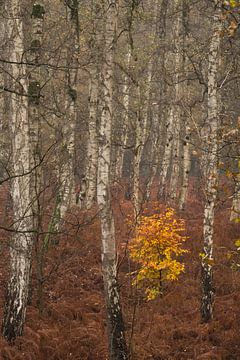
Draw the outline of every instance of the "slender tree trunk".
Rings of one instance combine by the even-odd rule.
[[[87,149],[87,167],[86,176],[87,180],[86,193],[86,198],[85,200],[87,210],[92,207],[96,194],[97,177],[98,159],[98,145],[97,128],[98,106],[98,86],[99,88],[98,70],[94,64],[90,72],[89,102],[89,122],[88,127],[89,135]]]
[[[3,322],[3,335],[8,341],[12,341],[18,336],[22,335],[25,319],[26,308],[28,296],[32,246],[32,237],[29,232],[32,228],[30,188],[30,155],[29,134],[28,111],[28,99],[26,95],[28,93],[27,72],[26,65],[21,64],[24,54],[24,42],[22,14],[19,0],[10,0],[7,2],[8,24],[9,40],[11,48],[10,55],[12,79],[18,80],[12,85],[18,94],[11,93],[11,107],[12,115],[10,120],[12,135],[12,167],[14,175],[20,175],[12,180],[11,187],[11,192],[13,204],[13,221],[16,231],[12,237],[10,247],[10,276],[5,307],[5,312]]]
[[[87,207],[85,208],[90,209],[96,199],[97,178],[98,164],[98,125],[100,93],[99,85],[100,79],[100,69],[102,61],[102,54],[101,45],[102,35],[101,26],[98,20],[99,14],[99,7],[97,2],[92,2],[91,9],[91,21],[92,27],[91,31],[92,35],[90,43],[90,47],[92,62],[90,66],[89,97],[89,110],[88,131],[87,154],[86,173],[83,180],[81,183],[80,199],[81,205]]]
[[[169,196],[169,200],[172,206],[173,204],[174,206],[177,197],[178,195],[178,189],[180,170],[180,124],[179,109],[174,108],[173,112],[174,112],[173,118],[174,117],[173,141],[172,148],[172,167],[170,176]]]
[[[34,3],[31,16],[32,20],[31,39],[31,43],[29,51],[29,61],[35,65],[31,69],[29,79],[29,86],[28,90],[29,96],[28,101],[30,136],[31,158],[31,170],[32,168],[31,176],[30,191],[32,199],[32,207],[34,226],[36,230],[38,227],[38,207],[41,182],[41,169],[40,165],[41,157],[41,121],[39,112],[41,85],[41,70],[39,65],[42,51],[43,24],[45,11],[41,3]]]
[[[150,200],[151,194],[152,185],[157,172],[158,166],[158,150],[159,146],[158,145],[160,134],[159,113],[159,106],[156,102],[156,104],[152,104],[152,108],[153,112],[152,114],[151,139],[151,145],[149,153],[150,163],[150,174],[147,180],[145,193],[146,199],[148,202]]]
[[[166,21],[169,4],[168,0],[162,0],[159,6],[159,15],[157,16],[156,27],[156,37],[157,47],[156,51],[157,59],[156,67],[157,73],[156,77],[157,83],[155,91],[156,95],[155,102],[152,106],[153,111],[152,118],[153,116],[152,137],[152,150],[150,150],[152,162],[152,167],[146,189],[146,199],[149,199],[153,182],[156,175],[159,167],[160,155],[163,144],[163,132],[164,122],[166,121],[165,116],[166,112],[165,105],[165,95],[166,91],[165,70],[166,46]]]
[[[133,200],[135,216],[137,219],[140,214],[142,202],[141,202],[140,177],[140,164],[142,152],[142,148],[144,145],[145,140],[146,124],[142,127],[140,106],[141,102],[140,90],[139,85],[137,89],[138,93],[139,103],[139,108],[135,125],[135,147],[134,151],[133,170]]]
[[[68,0],[66,3],[68,22],[70,28],[69,37],[69,45],[68,43],[66,66],[67,64],[66,79],[66,103],[65,110],[66,114],[62,130],[62,151],[61,164],[59,167],[59,182],[60,188],[59,193],[60,197],[59,208],[59,219],[62,221],[70,206],[76,203],[75,190],[74,158],[75,156],[75,129],[77,117],[77,89],[78,67],[79,41],[79,17],[78,12],[79,0]],[[60,223],[55,225],[59,227]]]
[[[168,169],[169,169],[172,150],[173,142],[173,138],[174,120],[173,109],[171,108],[169,113],[168,118],[166,125],[166,142],[162,161],[160,169],[160,175],[159,173],[160,180],[158,194],[158,198],[161,199],[165,194],[166,196],[166,184]]]
[[[237,168],[237,173],[235,179],[235,187],[233,196],[232,209],[231,207],[230,221],[235,221],[240,219],[240,159],[238,159]],[[238,138],[239,138],[240,132],[240,117],[238,117],[238,120],[237,127],[234,131],[234,135]],[[239,142],[240,141],[236,142],[239,143]],[[239,150],[238,153],[239,155]]]
[[[182,154],[182,173],[180,193],[179,200],[179,209],[182,210],[184,209],[188,188],[190,168],[191,168],[190,140],[191,136],[191,130],[189,117],[191,116],[191,110],[189,106],[189,102],[190,94],[188,81],[186,80],[183,84],[183,95],[182,104],[184,108],[183,111],[182,123],[183,131]],[[188,71],[189,65],[187,57],[187,51],[189,43],[189,0],[183,0],[183,74],[184,78],[187,79],[188,75]]]
[[[122,178],[123,170],[123,165],[124,159],[125,149],[127,145],[128,136],[129,116],[130,93],[130,87],[129,78],[127,75],[124,77],[123,96],[123,112],[122,125],[120,137],[120,145],[118,148],[118,150],[116,158],[116,179],[120,179]],[[128,70],[130,65],[131,59],[131,50],[129,46],[127,54],[127,68]]]
[[[186,120],[184,132],[185,132],[185,136],[183,146],[183,167],[182,184],[180,192],[179,203],[179,209],[182,210],[184,209],[186,198],[188,187],[189,174],[191,165],[190,145],[189,142],[191,131],[191,129],[187,120]]]
[[[124,334],[124,328],[120,303],[117,281],[116,256],[115,239],[114,220],[112,211],[110,183],[111,177],[111,144],[113,113],[113,62],[115,46],[115,39],[117,26],[118,0],[113,0],[110,4],[106,1],[105,3],[106,7],[105,13],[106,18],[105,41],[105,59],[102,77],[103,95],[103,104],[99,135],[99,155],[98,170],[97,193],[97,199],[100,212],[101,224],[102,250],[102,267],[108,318],[108,328],[109,358],[112,360],[120,360],[128,358],[126,344]]]
[[[183,4],[183,0],[175,0],[174,5],[174,9],[177,18],[174,22],[174,58],[175,56],[174,63],[175,66],[173,79],[174,85],[174,97],[172,106],[173,108],[174,124],[172,158],[172,168],[170,180],[169,193],[169,199],[171,204],[175,204],[176,199],[178,195],[178,189],[180,170],[180,133],[182,113],[181,103],[182,91],[183,90],[182,85],[180,82],[183,70]]]
[[[235,220],[240,219],[240,174],[239,172],[236,177],[235,189],[233,197],[232,209],[231,210],[230,221],[234,221]],[[238,171],[240,172],[240,166],[238,166]]]
[[[205,197],[204,220],[204,226],[203,231],[204,239],[204,243],[202,259],[202,296],[201,311],[202,321],[207,322],[213,318],[213,302],[214,298],[212,265],[213,259],[213,239],[214,211],[217,192],[218,176],[218,168],[217,164],[218,156],[218,142],[217,135],[219,119],[219,107],[217,89],[218,91],[217,80],[217,76],[219,69],[219,56],[221,37],[221,8],[217,0],[216,0],[213,18],[213,34],[211,38],[208,62],[208,116],[206,124],[206,137],[204,147],[204,152],[202,161],[205,185]]]
[[[143,108],[141,104],[142,102],[142,97],[140,85],[139,83],[137,88],[138,94],[138,108],[139,106],[135,127],[135,148],[134,152],[133,173],[133,193],[134,207],[136,219],[140,214],[142,205],[144,198],[142,195],[140,183],[140,167],[143,151],[147,140],[148,134],[148,116],[150,103],[151,91],[152,87],[153,63],[153,59],[150,59],[148,66],[148,70],[146,82],[145,93],[145,98],[143,102]],[[157,0],[154,7],[156,7],[159,1]]]

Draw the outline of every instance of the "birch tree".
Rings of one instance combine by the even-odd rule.
[[[30,134],[31,162],[31,170],[32,168],[30,190],[32,198],[32,208],[34,224],[35,228],[37,228],[38,202],[38,198],[40,193],[41,181],[41,169],[40,165],[41,159],[41,123],[39,105],[40,105],[41,81],[41,70],[40,65],[42,50],[43,25],[45,10],[41,3],[34,3],[33,5],[31,17],[31,42],[29,52],[29,62],[33,65],[29,71],[28,103]]]
[[[80,201],[85,202],[87,209],[90,209],[94,202],[96,194],[97,175],[98,159],[98,137],[97,130],[98,108],[98,103],[99,81],[99,77],[98,70],[95,64],[92,64],[90,71],[89,97],[89,110],[88,133],[89,136],[87,146],[87,160],[86,179],[87,183],[85,192],[84,190],[83,181],[81,184],[81,196]]]
[[[77,90],[78,68],[79,38],[79,0],[67,0],[66,2],[67,18],[69,27],[69,31],[66,55],[66,68],[67,68],[65,81],[66,91],[65,116],[62,131],[62,163],[58,170],[59,172],[59,187],[60,185],[59,193],[60,197],[59,206],[59,221],[64,218],[65,215],[70,206],[76,202],[75,195],[74,154],[75,156],[75,129],[77,117]]]
[[[142,201],[143,203],[143,197],[141,193],[140,182],[140,166],[142,158],[144,147],[146,143],[148,135],[149,135],[148,128],[149,111],[152,88],[152,81],[154,65],[153,52],[154,51],[150,51],[150,58],[147,67],[147,73],[145,82],[144,87],[141,81],[137,81],[137,85],[138,107],[135,126],[135,146],[134,150],[133,171],[133,191],[134,209],[136,218],[138,217],[141,211]],[[151,44],[152,48],[155,44],[153,43],[156,38],[157,30],[156,21],[158,12],[159,4],[159,0],[154,1],[154,28],[151,34],[152,38]]]
[[[237,221],[240,217],[240,168],[239,149],[237,152],[237,159],[238,157],[237,166],[237,171],[235,177],[234,175],[234,180],[235,184],[234,189],[232,204],[230,217],[230,221]],[[233,134],[237,145],[239,145],[240,123],[240,117],[238,117],[237,126],[237,128],[231,131],[230,132],[231,138]]]
[[[236,181],[235,188],[233,196],[232,208],[231,209],[230,221],[238,220],[240,217],[240,174],[238,173],[236,177]]]
[[[147,136],[148,132],[147,133],[147,128],[149,104],[151,87],[152,72],[153,64],[151,59],[148,65],[148,67],[145,94],[146,97],[144,103],[144,107],[142,108],[142,95],[140,86],[139,82],[137,85],[138,101],[138,107],[137,116],[135,124],[135,146],[134,150],[133,171],[133,195],[134,209],[136,218],[138,217],[141,211],[142,201],[143,199],[141,195],[140,182],[140,165],[142,157],[143,151]]]
[[[130,84],[128,75],[124,75],[124,83],[122,93],[123,91],[123,105],[122,126],[118,150],[116,157],[116,179],[121,179],[123,172],[123,164],[125,151],[127,144],[128,136],[129,116],[130,94]],[[131,61],[132,53],[130,46],[128,46],[126,66],[128,71]]]
[[[159,5],[158,13],[156,20],[156,38],[155,40],[157,43],[155,52],[157,57],[156,62],[156,76],[157,84],[154,91],[155,95],[155,100],[153,96],[152,111],[152,137],[150,155],[151,153],[151,165],[152,167],[146,189],[146,199],[149,200],[152,186],[154,179],[159,167],[160,157],[161,148],[163,143],[163,131],[165,120],[165,92],[166,88],[165,73],[166,47],[166,22],[168,7],[169,4],[167,0],[163,0]]]
[[[97,199],[100,212],[101,224],[102,252],[102,267],[108,319],[107,323],[108,327],[109,358],[112,360],[128,359],[126,344],[124,334],[124,329],[117,283],[116,252],[115,241],[114,219],[112,211],[110,183],[111,175],[111,143],[113,116],[113,68],[117,25],[118,5],[118,1],[114,0],[110,3],[105,0],[105,18],[106,22],[105,35],[105,49],[104,64],[102,76],[103,103],[99,133],[99,153],[98,170],[97,193]]]
[[[188,79],[183,84],[183,92],[184,100],[182,101],[183,109],[183,116],[182,120],[183,130],[183,134],[182,159],[182,175],[180,191],[179,198],[179,209],[182,210],[184,209],[188,188],[189,176],[191,165],[190,142],[191,134],[191,130],[190,121],[191,111],[189,106],[190,90],[189,92]],[[188,67],[187,50],[189,43],[190,34],[189,25],[189,0],[183,0],[183,74],[184,78],[187,79],[188,74]]]
[[[183,69],[183,0],[175,0],[173,8],[175,15],[176,13],[176,18],[174,22],[173,32],[174,52],[174,74],[173,78],[174,94],[174,99],[172,104],[173,110],[173,114],[172,112],[174,126],[173,131],[172,158],[172,167],[170,181],[169,191],[169,195],[170,201],[174,203],[178,195],[178,185],[180,170],[180,135],[182,112],[181,102],[182,92],[182,84],[180,81],[182,75]]]
[[[15,233],[12,235],[10,246],[10,276],[7,293],[3,323],[3,335],[9,341],[13,340],[18,336],[22,335],[25,317],[28,295],[31,260],[32,245],[33,245],[31,232],[32,228],[32,222],[30,190],[30,148],[29,133],[28,110],[28,92],[27,69],[23,59],[25,51],[24,46],[23,21],[21,7],[21,2],[17,0],[9,0],[6,5],[6,13],[8,14],[7,27],[8,31],[9,59],[11,63],[12,92],[11,95],[11,114],[10,121],[12,144],[12,168],[14,177],[11,183],[11,193],[13,205],[13,221]]]
[[[84,189],[83,182],[81,184],[80,200],[86,207],[88,210],[92,206],[96,197],[97,178],[98,160],[98,130],[97,125],[99,113],[99,86],[100,60],[100,56],[101,52],[100,48],[101,36],[101,32],[99,28],[99,24],[97,20],[97,12],[99,9],[96,3],[93,1],[91,11],[92,34],[90,42],[90,49],[91,57],[89,87],[89,108],[88,131],[87,154],[86,177],[86,189]]]
[[[188,120],[186,118],[184,126],[184,132],[185,134],[183,142],[183,156],[182,154],[183,159],[182,163],[183,167],[182,181],[179,198],[179,209],[182,210],[184,209],[186,198],[188,187],[189,176],[191,164],[190,144],[189,141],[191,132],[191,128]]]
[[[160,179],[158,193],[158,198],[161,199],[165,194],[166,196],[166,183],[168,171],[170,164],[172,150],[173,140],[174,119],[173,114],[173,109],[171,108],[167,115],[166,126],[165,124],[166,130],[166,141],[164,149],[163,157],[161,163],[159,177]]]
[[[217,76],[219,68],[219,59],[221,36],[221,7],[218,1],[216,0],[215,5],[212,23],[213,32],[210,41],[210,45],[208,59],[208,95],[207,100],[208,114],[205,126],[205,135],[203,149],[204,147],[204,152],[202,156],[202,162],[205,185],[205,196],[204,219],[203,234],[204,240],[204,244],[202,256],[202,293],[201,314],[203,322],[207,322],[213,318],[213,303],[214,299],[213,280],[213,272],[212,268],[213,258],[213,254],[214,212],[217,192],[218,176],[218,168],[217,164],[218,160],[218,141],[217,136],[219,120],[219,109]]]

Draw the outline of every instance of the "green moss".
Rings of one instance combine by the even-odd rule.
[[[32,17],[40,19],[43,19],[44,18],[45,10],[43,6],[39,4],[34,3],[36,4],[33,5],[32,14],[31,13]]]

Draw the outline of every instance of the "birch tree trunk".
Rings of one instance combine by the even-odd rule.
[[[165,99],[166,87],[165,76],[166,32],[166,22],[168,7],[169,3],[168,0],[162,0],[158,5],[158,14],[156,21],[156,38],[157,46],[156,53],[157,57],[156,64],[156,76],[157,84],[155,90],[156,97],[155,101],[152,105],[153,112],[152,115],[153,120],[152,131],[152,137],[151,148],[150,152],[152,161],[152,168],[150,172],[150,176],[146,188],[146,199],[149,200],[150,198],[152,185],[155,177],[157,173],[159,166],[160,156],[163,140],[163,132],[164,122],[166,121],[165,116],[166,112],[165,105]]]
[[[160,175],[159,173],[160,180],[158,194],[158,199],[164,198],[162,197],[166,194],[166,184],[168,169],[169,169],[172,150],[173,142],[173,136],[174,122],[173,109],[171,108],[167,119],[166,128],[166,142],[162,161],[160,169]]]
[[[123,111],[122,126],[120,138],[120,145],[118,148],[118,150],[116,158],[116,179],[120,179],[122,178],[123,170],[123,163],[124,159],[125,149],[127,145],[128,136],[129,116],[130,93],[130,87],[129,78],[126,74],[124,78],[123,95]],[[126,64],[128,70],[130,65],[131,59],[131,49],[129,46],[127,54],[127,60]]]
[[[144,197],[140,187],[140,165],[144,148],[148,135],[148,119],[150,102],[152,87],[152,80],[154,64],[153,58],[151,53],[150,58],[148,65],[147,78],[145,83],[145,87],[141,87],[140,82],[137,82],[138,104],[138,109],[136,122],[135,127],[135,144],[133,166],[133,199],[135,215],[136,220],[140,214],[143,201],[144,201]],[[155,0],[154,5],[154,18],[156,22],[158,12],[159,0]],[[154,40],[156,39],[157,29],[156,26],[152,34]],[[143,96],[143,91],[144,93],[144,99]]]
[[[182,210],[184,209],[186,198],[188,187],[189,174],[191,165],[190,145],[189,142],[191,131],[191,127],[190,129],[189,123],[186,118],[185,123],[185,127],[184,132],[185,134],[183,146],[183,170],[182,183],[180,192],[179,203],[179,209]]]
[[[172,161],[172,167],[169,190],[169,200],[173,205],[178,195],[178,187],[180,171],[180,128],[182,113],[181,105],[182,87],[180,81],[183,70],[183,5],[183,0],[175,0],[174,5],[174,10],[176,14],[177,18],[175,21],[173,34],[174,38],[174,74],[173,78],[174,88],[174,98],[172,106],[173,107],[174,127],[173,138]]]
[[[29,113],[30,139],[31,153],[31,170],[32,168],[31,176],[30,191],[32,199],[32,207],[34,226],[37,230],[38,206],[38,198],[40,193],[41,181],[41,169],[40,165],[41,159],[41,121],[39,111],[41,84],[41,70],[39,65],[42,49],[43,25],[45,10],[41,3],[34,3],[32,11],[32,21],[30,53],[29,60],[34,65],[31,69],[29,77],[28,97]]]
[[[12,237],[10,247],[10,278],[8,283],[8,287],[3,324],[3,335],[8,341],[12,341],[18,336],[22,335],[23,331],[28,295],[32,246],[32,234],[28,231],[32,230],[32,225],[30,189],[30,153],[29,134],[28,111],[28,100],[27,95],[28,91],[27,72],[26,66],[22,61],[24,54],[24,41],[22,13],[19,0],[9,0],[6,6],[8,17],[7,26],[9,35],[11,70],[11,75],[14,82],[12,86],[16,93],[11,93],[11,109],[12,115],[10,119],[12,146],[12,167],[14,176],[17,176],[12,180],[11,187],[11,193],[13,204],[13,222],[16,231]]]
[[[97,179],[98,157],[98,145],[97,128],[98,106],[98,85],[99,87],[98,70],[94,63],[90,72],[89,100],[89,118],[88,129],[89,135],[87,149],[87,163],[86,178],[87,182],[86,191],[86,195],[82,196],[81,197],[80,201],[84,202],[84,196],[85,198],[86,209],[90,209],[93,204],[96,195]],[[82,187],[81,190],[82,193]]]
[[[100,63],[101,49],[100,51],[101,37],[101,32],[99,26],[99,24],[96,20],[98,16],[98,10],[97,3],[93,2],[91,10],[92,12],[92,16],[91,20],[92,24],[92,35],[90,43],[91,45],[91,51],[92,63],[90,66],[89,98],[89,109],[88,132],[87,154],[86,177],[86,188],[84,194],[83,181],[81,184],[80,200],[85,207],[89,210],[93,204],[96,197],[97,180],[98,158],[98,129],[97,122],[98,124],[99,96],[99,83]]]
[[[153,182],[159,167],[160,158],[160,154],[163,147],[163,133],[164,125],[166,114],[165,102],[166,90],[165,71],[166,51],[166,21],[169,4],[168,0],[163,0],[160,2],[156,3],[156,35],[155,42],[157,43],[156,50],[157,59],[156,62],[156,73],[155,77],[158,84],[155,86],[155,101],[153,96],[152,111],[152,137],[150,145],[151,167],[149,179],[147,182],[146,191],[146,197],[147,201],[150,197],[150,194]],[[164,162],[166,162],[166,158]]]
[[[151,140],[151,145],[149,154],[150,162],[150,167],[151,167],[149,176],[146,183],[146,188],[145,192],[146,200],[149,201],[151,196],[151,190],[153,182],[157,172],[158,166],[158,150],[159,138],[161,133],[160,130],[160,126],[159,121],[160,123],[159,110],[159,105],[157,104],[152,104],[153,114],[152,113]]]
[[[184,209],[188,188],[189,176],[191,165],[190,142],[191,132],[190,122],[191,110],[189,106],[190,90],[189,92],[188,79],[183,84],[183,97],[182,104],[184,108],[182,121],[183,131],[184,136],[182,150],[182,175],[180,192],[179,199],[179,209],[182,210]],[[188,76],[188,71],[189,65],[187,59],[186,53],[188,48],[189,42],[189,0],[183,0],[183,74],[186,80]]]
[[[232,207],[231,210],[230,221],[232,221],[240,219],[240,173],[238,173],[236,177],[235,191],[234,191]],[[238,168],[238,171],[240,171],[240,165]]]
[[[147,130],[146,128],[147,124],[147,116],[143,119],[141,119],[141,99],[140,88],[139,83],[137,87],[139,107],[137,114],[137,117],[135,125],[135,147],[134,151],[133,170],[133,202],[134,206],[135,218],[139,216],[141,211],[142,201],[140,185],[140,164],[143,150],[145,142]],[[147,83],[148,89],[151,84]],[[148,78],[149,80],[149,75]],[[148,91],[147,94],[148,96]]]
[[[75,192],[74,158],[75,152],[75,128],[77,116],[77,88],[78,66],[79,42],[79,19],[78,10],[79,0],[68,0],[66,3],[68,22],[70,28],[69,37],[69,42],[67,52],[67,57],[66,64],[67,68],[66,75],[66,101],[65,110],[66,114],[62,130],[62,163],[59,169],[59,180],[60,188],[59,193],[60,197],[59,206],[59,221],[63,219],[68,210],[71,205],[76,203]],[[60,223],[56,225],[59,227]]]
[[[218,176],[218,169],[217,165],[218,157],[218,142],[217,135],[219,119],[219,112],[217,76],[219,69],[219,56],[221,37],[221,8],[217,0],[216,0],[213,18],[213,32],[210,43],[208,62],[208,116],[206,124],[206,137],[204,145],[204,152],[202,161],[205,186],[205,197],[204,220],[203,235],[204,239],[204,243],[202,259],[202,293],[201,314],[203,322],[207,322],[213,318],[213,304],[214,298],[212,265],[213,261],[213,237],[214,211],[217,192]]]
[[[120,304],[119,293],[117,283],[116,254],[114,221],[111,200],[111,185],[110,181],[111,177],[111,144],[113,113],[113,72],[115,45],[115,39],[117,26],[118,4],[118,0],[113,0],[111,3],[105,2],[106,9],[105,12],[106,19],[105,40],[105,58],[102,77],[103,97],[103,103],[99,135],[99,155],[98,170],[97,193],[97,199],[100,212],[101,224],[102,250],[102,267],[108,319],[107,323],[108,327],[109,359],[114,360],[128,359],[126,344],[124,334],[124,326]]]
[[[237,168],[237,173],[234,180],[235,180],[235,187],[233,196],[232,209],[231,207],[230,221],[235,221],[240,219],[240,158],[238,159]],[[233,132],[236,138],[236,143],[239,144],[240,126],[240,117],[238,117],[238,120],[237,127]],[[239,157],[239,148],[237,152],[237,153]]]

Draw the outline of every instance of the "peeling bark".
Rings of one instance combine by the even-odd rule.
[[[86,198],[85,202],[86,204],[86,208],[89,209],[93,204],[96,194],[97,175],[98,159],[98,147],[97,128],[98,106],[98,83],[99,81],[97,68],[93,68],[91,71],[90,85],[89,94],[89,122],[88,126],[89,136],[87,148],[87,168],[86,175],[87,181],[86,194]]]
[[[182,210],[184,209],[186,198],[188,187],[189,174],[191,166],[190,144],[189,142],[191,131],[191,129],[189,125],[187,120],[186,119],[185,128],[185,134],[183,146],[183,169],[182,184],[180,192],[179,203],[179,209]]]
[[[158,194],[158,198],[161,199],[165,194],[166,196],[166,184],[168,169],[169,169],[172,150],[173,142],[173,137],[174,121],[173,110],[171,107],[168,117],[166,125],[166,137],[167,137],[165,146],[164,153],[160,169],[160,175],[159,173],[160,180]]]
[[[183,71],[183,30],[183,0],[176,0],[174,3],[174,10],[176,13],[177,18],[175,21],[173,34],[174,36],[174,74],[173,78],[174,88],[174,99],[172,104],[174,120],[174,125],[172,157],[172,166],[169,189],[169,199],[172,205],[174,205],[179,193],[179,189],[178,187],[179,183],[180,167],[180,130],[181,126],[182,112],[181,100],[183,89],[182,84],[180,81]]]
[[[116,157],[116,179],[120,179],[122,178],[123,170],[123,165],[124,159],[125,149],[127,145],[128,136],[129,116],[130,93],[130,91],[129,77],[125,76],[124,78],[123,95],[123,105],[124,111],[123,109],[122,125],[120,137],[120,146],[118,147],[118,151]],[[131,50],[129,47],[127,54],[127,62],[126,64],[128,70],[130,65],[131,59]]]
[[[205,187],[204,228],[203,226],[204,243],[202,259],[202,293],[201,314],[203,322],[207,322],[213,318],[213,303],[214,299],[213,276],[212,264],[213,262],[213,237],[214,213],[218,181],[218,142],[217,135],[219,120],[219,110],[217,76],[219,68],[219,57],[221,38],[221,30],[222,26],[221,21],[221,8],[217,1],[215,1],[215,8],[213,18],[213,33],[210,44],[208,63],[208,117],[206,123],[206,136],[204,140],[204,153],[202,157],[202,161]]]
[[[32,222],[30,190],[30,174],[22,176],[16,177],[11,181],[11,193],[13,204],[13,222],[15,227],[16,233],[12,236],[10,248],[10,278],[8,286],[3,323],[3,336],[10,342],[14,340],[17,336],[21,336],[23,332],[28,295],[32,247],[32,237],[29,232],[32,228]],[[28,99],[26,95],[28,93],[27,70],[24,64],[18,65],[17,63],[21,62],[24,54],[24,46],[23,23],[21,13],[20,1],[16,0],[9,0],[6,9],[9,16],[7,21],[10,49],[11,73],[12,79],[18,79],[18,82],[11,84],[19,95],[11,93],[11,109],[12,115],[10,119],[12,146],[12,167],[14,175],[20,175],[24,173],[28,173],[30,169],[30,154],[29,133],[28,110]]]
[[[75,129],[77,117],[77,94],[78,65],[79,43],[79,19],[78,12],[79,0],[72,0],[66,3],[67,8],[68,22],[70,27],[69,42],[66,57],[67,57],[66,62],[68,69],[66,73],[66,98],[65,109],[66,115],[62,130],[62,163],[59,169],[59,182],[60,186],[59,195],[61,200],[59,203],[59,210],[60,218],[62,221],[70,206],[76,203],[75,190],[74,158],[75,154]]]
[[[41,122],[39,110],[41,86],[41,69],[39,65],[41,57],[42,51],[43,24],[45,11],[43,6],[39,3],[34,3],[31,17],[32,21],[31,38],[31,43],[29,51],[29,58],[30,62],[36,65],[30,69],[29,79],[28,96],[29,94],[28,103],[30,135],[31,159],[31,170],[32,168],[30,190],[32,200],[32,211],[35,230],[38,228],[38,199],[40,191],[42,177],[40,164],[41,160]]]
[[[102,250],[102,267],[108,318],[108,332],[109,358],[112,360],[119,360],[128,359],[127,348],[124,335],[124,329],[117,284],[116,258],[115,237],[114,221],[112,209],[110,188],[111,186],[111,143],[113,115],[113,63],[115,48],[115,38],[117,26],[118,2],[119,1],[115,0],[110,3],[106,2],[106,16],[105,43],[105,59],[102,77],[103,99],[101,118],[99,133],[99,152],[98,169],[97,192],[97,199],[100,212],[101,226]]]

